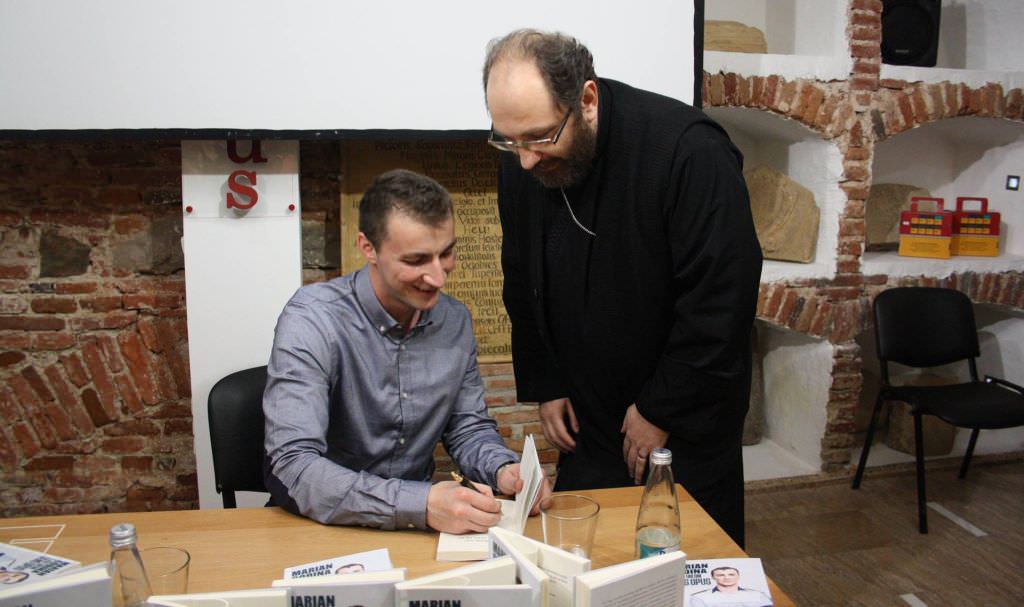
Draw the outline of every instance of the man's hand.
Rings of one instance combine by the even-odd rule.
[[[653,449],[663,447],[667,442],[669,434],[657,426],[647,421],[639,412],[635,404],[632,404],[626,412],[620,432],[624,434],[623,456],[636,484],[642,484],[648,456]]]
[[[498,487],[502,494],[508,495],[517,494],[522,490],[524,482],[520,476],[520,463],[503,466],[498,473],[497,481]],[[542,484],[534,503],[531,505],[530,514],[535,515],[539,513],[539,506],[541,501],[552,494],[552,488],[550,480],[545,473]]]
[[[426,519],[427,525],[435,530],[457,534],[472,532],[486,532],[488,528],[497,524],[501,517],[501,509],[489,486],[473,483],[481,492],[476,492],[453,481],[444,481],[431,486],[428,496]]]
[[[539,412],[543,433],[547,440],[563,453],[569,453],[574,451],[576,444],[566,425],[566,419],[568,419],[569,425],[573,433],[579,433],[579,426],[571,403],[568,398],[562,398],[541,403]]]

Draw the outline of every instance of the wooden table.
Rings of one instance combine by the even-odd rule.
[[[30,517],[0,520],[0,542],[10,542],[12,538],[39,537],[63,527],[48,552],[88,564],[109,558],[108,531],[113,525],[123,522],[133,523],[138,531],[140,547],[175,546],[187,549],[192,557],[189,592],[269,587],[272,581],[282,577],[283,568],[353,553],[387,547],[395,567],[406,567],[408,579],[455,567],[461,564],[434,561],[438,533],[422,531],[391,531],[322,525],[276,508],[227,509]],[[592,557],[594,569],[633,559],[635,526],[642,486],[577,492],[594,498],[602,506]],[[681,545],[689,558],[696,559],[746,556],[743,552],[683,489],[678,486],[683,533]],[[792,607],[792,601],[769,579],[772,595],[776,607]],[[541,539],[539,517],[530,518],[525,535]]]

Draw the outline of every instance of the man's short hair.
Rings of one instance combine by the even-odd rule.
[[[445,188],[432,178],[404,169],[395,169],[377,176],[364,193],[359,204],[359,229],[376,249],[387,236],[387,220],[392,212],[401,212],[421,223],[434,227],[438,226],[453,215],[453,207],[451,197]]]
[[[489,75],[495,64],[506,59],[530,59],[538,68],[555,102],[562,108],[577,108],[585,82],[597,78],[593,63],[593,58],[588,48],[574,38],[558,32],[543,32],[531,29],[519,29],[488,43],[483,73],[483,85],[486,94]]]
[[[710,575],[713,576],[715,572],[723,570],[731,570],[736,572],[738,576],[740,572],[737,568],[730,566],[721,566],[715,568],[711,570]]]

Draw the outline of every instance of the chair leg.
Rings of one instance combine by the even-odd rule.
[[[919,532],[923,534],[928,534],[925,490],[925,475],[923,447],[922,422],[920,413],[915,412],[913,416],[914,420],[917,481]]]
[[[976,428],[973,430],[963,459],[961,468],[958,476],[960,479],[964,479],[973,454],[980,431],[980,429]]]
[[[237,507],[235,492],[232,490],[223,489],[222,494],[222,499],[224,508],[228,509],[232,509]]]
[[[867,432],[865,442],[860,456],[858,465],[852,485],[852,489],[858,489],[860,485],[868,457],[869,450],[872,444],[874,433],[879,416],[881,408],[884,402],[881,392],[876,399],[876,403],[874,408]]]

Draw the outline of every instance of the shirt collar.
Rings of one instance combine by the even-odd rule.
[[[405,331],[401,323],[397,321],[384,309],[375,293],[370,280],[370,272],[368,266],[364,266],[356,271],[354,279],[354,288],[357,301],[376,331],[381,334],[390,335],[401,337]],[[425,310],[420,313],[419,319],[410,334],[432,324],[432,310]],[[442,304],[439,300],[438,305]]]

